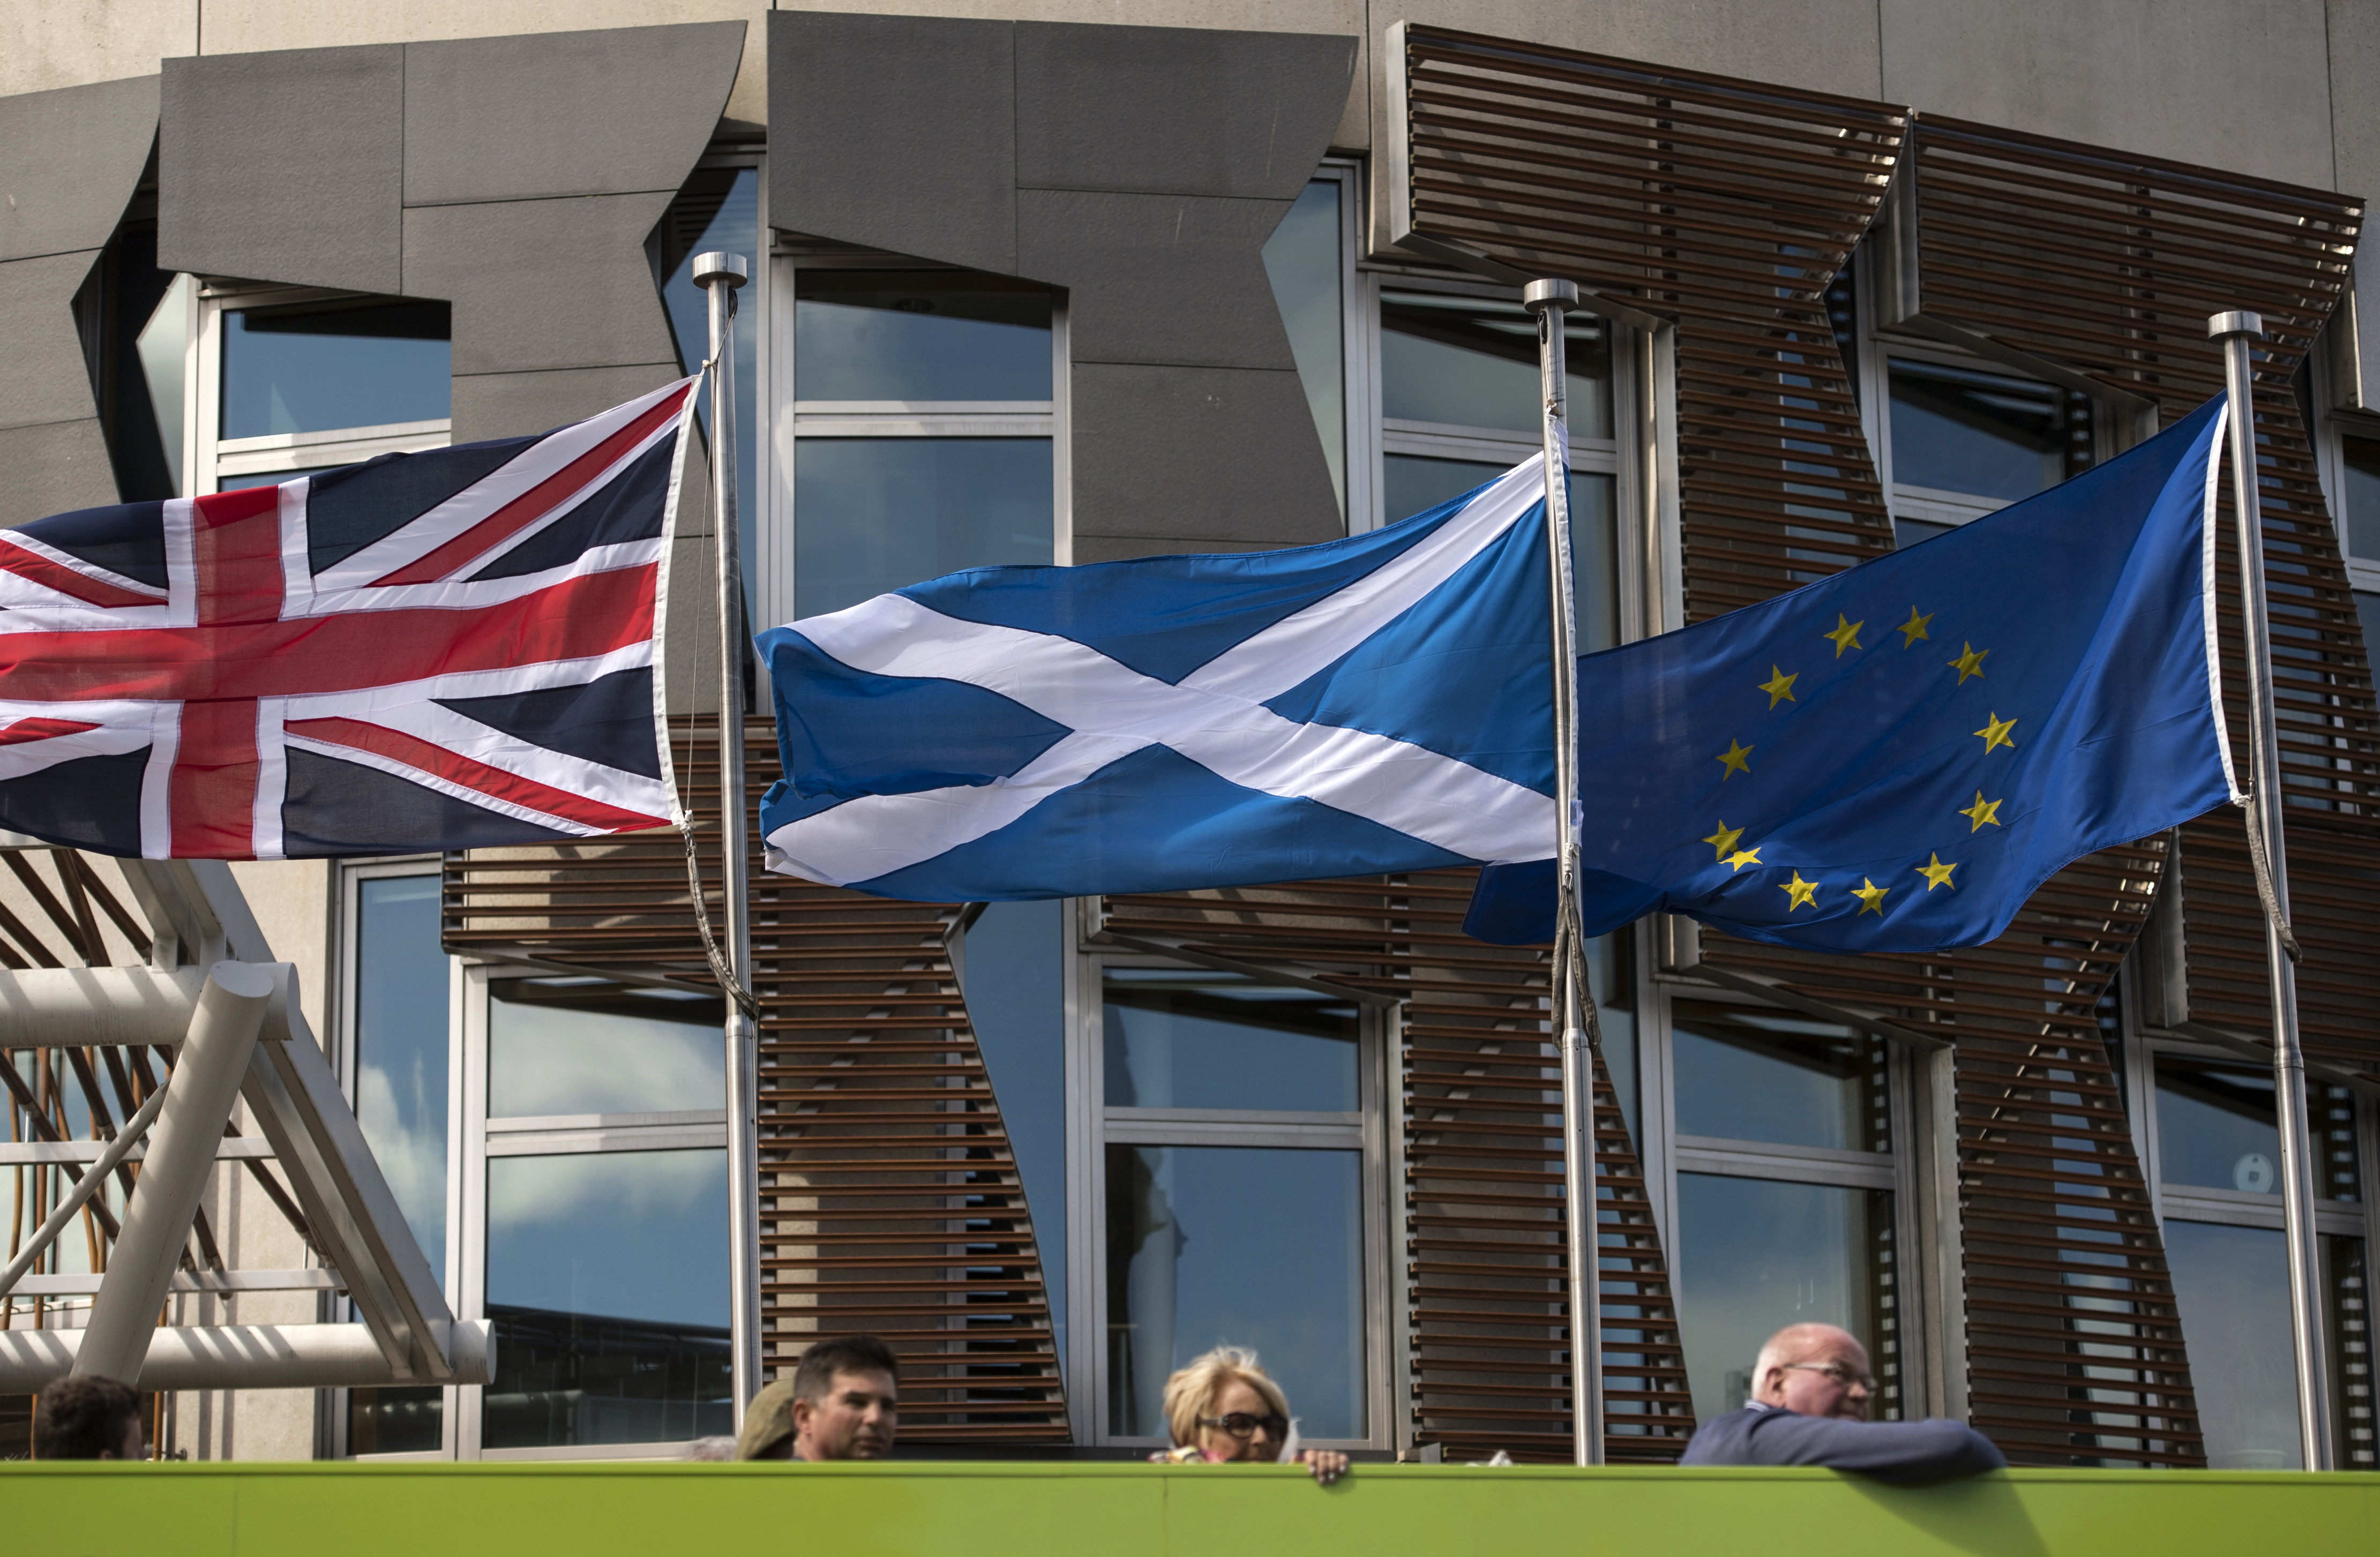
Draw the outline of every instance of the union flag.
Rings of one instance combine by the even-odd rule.
[[[0,828],[121,857],[233,859],[382,855],[556,841],[665,826],[676,812],[661,726],[659,635],[693,380],[685,379],[584,421],[543,434],[394,456],[274,486],[67,513],[0,533]]]

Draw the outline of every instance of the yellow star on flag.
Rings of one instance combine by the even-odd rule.
[[[1985,801],[1981,791],[1977,789],[1973,807],[1961,810],[1957,813],[1970,818],[1972,821],[1971,833],[1986,824],[1999,826],[1996,814],[1998,807],[2003,802],[1999,800]]]
[[[1985,740],[1985,753],[2002,745],[2013,748],[2013,743],[2009,734],[2018,721],[2014,719],[2000,722],[1995,711],[1989,714],[1986,727],[1973,734]]]
[[[1780,700],[1796,700],[1791,687],[1798,677],[1798,673],[1788,675],[1772,663],[1772,680],[1759,686],[1758,689],[1768,693],[1770,697],[1769,708],[1773,710]]]
[[[1862,915],[1873,911],[1882,918],[1882,904],[1889,889],[1877,886],[1869,879],[1864,876],[1862,887],[1853,890],[1852,894],[1863,902],[1864,906],[1860,911]]]
[[[1815,906],[1815,895],[1818,884],[1804,881],[1796,870],[1791,882],[1779,888],[1789,894],[1789,914],[1799,906],[1806,905]]]
[[[1991,651],[1978,651],[1962,640],[1962,654],[1959,659],[1947,663],[1949,667],[1960,671],[1959,685],[1963,686],[1964,681],[1972,676],[1983,676],[1982,663]]]
[[[1755,748],[1742,746],[1739,741],[1731,739],[1730,749],[1716,758],[1724,765],[1722,783],[1738,772],[1749,772],[1748,757]]]
[[[1955,891],[1955,885],[1951,880],[1952,873],[1957,867],[1956,863],[1945,864],[1938,859],[1938,852],[1931,853],[1929,865],[1914,868],[1928,879],[1928,894],[1937,886],[1949,886]]]
[[[1715,845],[1715,859],[1725,858],[1743,832],[1742,828],[1729,829],[1722,819],[1718,823],[1718,832],[1700,841]]]
[[[1749,850],[1740,851],[1727,856],[1726,860],[1735,871],[1739,871],[1747,864],[1759,864],[1759,847]]]
[[[1912,604],[1909,621],[1893,628],[1904,636],[1904,649],[1913,647],[1914,641],[1930,639],[1926,629],[1932,619],[1932,614],[1921,615]]]
[[[1856,634],[1864,626],[1864,622],[1850,622],[1843,613],[1839,612],[1838,625],[1836,628],[1821,636],[1834,642],[1838,660],[1846,649],[1859,649],[1864,647],[1858,641]]]

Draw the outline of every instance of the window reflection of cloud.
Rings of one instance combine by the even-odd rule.
[[[445,1139],[443,1116],[431,1120],[420,1105],[418,1087],[414,1108],[401,1107],[395,1086],[386,1068],[365,1064],[358,1075],[357,1111],[375,1157],[407,1221],[434,1266],[443,1271],[445,1215]]]
[[[507,1116],[718,1110],[724,1106],[723,1045],[717,1028],[570,1008],[498,1002],[490,1053],[490,1113]]]
[[[499,1159],[491,1164],[488,1210],[492,1233],[543,1222],[561,1222],[596,1207],[622,1221],[711,1210],[704,1199],[718,1182],[717,1152],[673,1150]]]

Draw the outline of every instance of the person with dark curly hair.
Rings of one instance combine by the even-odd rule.
[[[32,1441],[34,1460],[140,1460],[149,1457],[139,1393],[123,1382],[97,1376],[70,1376],[54,1381],[42,1390],[36,1401]]]

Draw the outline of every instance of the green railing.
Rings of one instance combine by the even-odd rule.
[[[1635,1557],[1706,1552],[1736,1557],[1949,1553],[2013,1557],[2071,1553],[2380,1553],[2380,1474],[2024,1470],[1924,1489],[1896,1489],[1822,1471],[1515,1468],[1365,1466],[1328,1490],[1291,1468],[931,1463],[832,1466],[547,1464],[0,1465],[0,1551],[17,1557],[91,1557],[124,1551],[188,1557],[837,1557],[944,1553],[980,1557],[1254,1557],[1271,1552],[1390,1557]]]

